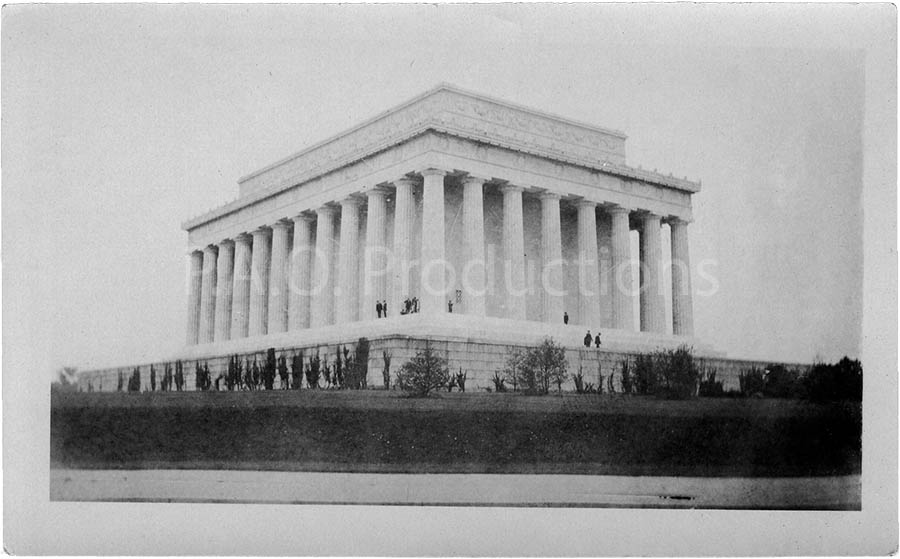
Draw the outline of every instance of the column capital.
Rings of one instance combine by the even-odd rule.
[[[385,196],[389,195],[390,191],[386,186],[382,185],[377,185],[368,189],[364,193],[367,198],[371,198],[381,196]]]
[[[272,231],[270,227],[266,226],[261,226],[251,232],[251,235],[255,238],[262,236],[270,236]]]
[[[491,180],[490,178],[474,175],[469,174],[463,177],[462,176],[462,181],[463,185],[470,184],[477,184],[482,185]]]
[[[291,227],[292,221],[286,218],[284,218],[277,221],[273,224],[271,226],[272,229],[285,229]]]
[[[414,187],[416,183],[414,179],[407,177],[403,177],[401,178],[390,182],[396,187],[405,186]]]
[[[663,218],[663,222],[667,223],[671,226],[686,226],[694,220],[684,218],[677,216],[670,216]]]
[[[598,205],[598,203],[584,198],[580,198],[574,201],[575,206],[579,208],[583,207],[596,208]]]
[[[227,238],[218,242],[217,245],[220,249],[225,246],[229,244],[233,245],[235,241],[233,239]]]
[[[638,213],[638,217],[642,222],[651,221],[661,221],[662,217],[658,214],[645,210]]]
[[[629,208],[618,205],[611,205],[604,208],[609,214],[614,215],[621,215],[623,214],[627,216],[633,211]]]
[[[203,253],[203,248],[192,248],[194,247],[187,249],[186,254],[190,257],[202,257]]]
[[[234,243],[248,243],[252,240],[252,236],[247,232],[242,232],[234,237]]]
[[[544,190],[538,193],[538,198],[543,201],[544,200],[560,200],[562,196],[558,193],[547,190]]]
[[[333,216],[336,214],[337,210],[333,205],[323,205],[315,210],[317,216]]]
[[[217,253],[218,251],[218,245],[216,244],[209,244],[203,248],[203,252],[204,254],[211,253]]]
[[[441,177],[445,176],[449,173],[442,169],[432,167],[428,167],[418,171],[423,177],[432,176],[441,176]]]
[[[525,187],[508,183],[500,186],[500,190],[503,194],[514,193],[520,193],[524,191],[524,188]]]
[[[360,197],[356,194],[352,194],[344,198],[338,202],[341,206],[343,208],[347,206],[357,207],[360,205],[361,201]]]
[[[294,223],[298,223],[302,222],[306,223],[310,223],[315,220],[315,215],[311,214],[307,209],[306,211],[302,212],[291,218]]]

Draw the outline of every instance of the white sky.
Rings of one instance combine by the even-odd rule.
[[[709,259],[719,285],[714,295],[694,297],[696,335],[732,356],[803,361],[860,355],[862,303],[863,118],[866,107],[866,53],[858,48],[881,18],[863,17],[849,5],[378,6],[18,5],[3,9],[2,102],[4,345],[15,335],[29,345],[46,371],[68,363],[82,368],[159,359],[178,350],[184,340],[186,235],[179,223],[237,196],[237,178],[444,82],[627,133],[628,163],[703,181],[703,191],[693,197],[695,221],[690,231],[693,264]]]

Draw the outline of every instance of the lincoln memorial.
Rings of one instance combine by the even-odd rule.
[[[694,338],[689,233],[693,194],[700,192],[700,182],[626,164],[625,134],[442,85],[346,131],[240,178],[238,199],[185,221],[188,249],[186,346],[176,359],[207,362],[212,371],[223,370],[230,355],[260,354],[270,347],[283,354],[320,349],[333,352],[364,337],[371,343],[369,384],[380,384],[381,355],[390,351],[397,367],[427,343],[444,353],[452,370],[466,370],[474,387],[485,385],[513,348],[532,345],[549,336],[568,348],[570,367],[615,372],[628,355],[686,344],[699,356],[720,360],[725,356]],[[602,342],[588,351],[582,343],[587,331]]]

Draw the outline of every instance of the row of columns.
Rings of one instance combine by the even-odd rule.
[[[189,345],[372,319],[376,301],[389,299],[396,310],[410,291],[411,232],[414,215],[413,180],[405,178],[395,182],[395,213],[392,263],[386,261],[387,188],[377,187],[366,192],[368,211],[365,253],[360,261],[358,232],[361,198],[354,195],[340,202],[341,224],[336,287],[331,268],[335,257],[333,233],[336,208],[328,205],[317,209],[315,219],[307,212],[191,253],[187,339]],[[423,178],[423,212],[421,241],[422,283],[420,312],[445,313],[445,283],[444,170],[426,169],[420,172]],[[523,187],[506,184],[500,187],[503,197],[503,244],[507,292],[507,318],[526,319]],[[541,316],[546,323],[559,321],[564,311],[560,194],[549,192],[540,193],[544,293]],[[663,300],[658,289],[661,281],[661,217],[644,211],[640,216],[640,330],[665,333]],[[596,203],[580,199],[577,204],[577,251],[582,264],[579,274],[579,303],[586,316],[600,316]],[[685,336],[693,335],[687,229],[685,221],[671,219],[673,313],[673,333]],[[463,241],[467,260],[484,263],[484,177],[463,177]],[[616,285],[630,285],[631,263],[629,209],[611,206],[611,255]],[[485,266],[476,264],[466,271],[473,292],[466,294],[462,310],[467,314],[485,316]],[[616,287],[612,292],[612,328],[633,331],[632,294]],[[360,317],[358,278],[361,270],[370,284],[363,290],[364,310]],[[391,269],[390,287],[386,276],[375,271]],[[312,281],[318,288],[317,295],[309,296]],[[313,220],[317,239],[312,247]],[[318,254],[315,267],[312,256]]]

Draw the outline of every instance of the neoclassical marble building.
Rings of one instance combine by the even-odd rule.
[[[689,229],[692,195],[700,191],[700,183],[627,165],[624,134],[442,85],[342,133],[239,179],[239,198],[183,223],[189,239],[186,345],[180,359],[213,361],[212,367],[223,367],[228,355],[259,352],[271,347],[283,351],[336,347],[365,337],[373,343],[371,377],[379,378],[377,360],[383,351],[394,352],[396,364],[428,341],[444,349],[452,367],[468,370],[481,383],[499,367],[512,346],[530,345],[549,335],[582,355],[584,332],[601,333],[603,350],[588,357],[592,361],[608,359],[612,370],[627,354],[686,343],[713,357],[717,354],[693,338]],[[418,313],[400,313],[412,299],[418,300]],[[668,320],[664,300],[671,293],[671,315]],[[386,317],[378,318],[379,301],[387,306]],[[663,273],[663,261],[671,262],[671,273]]]

